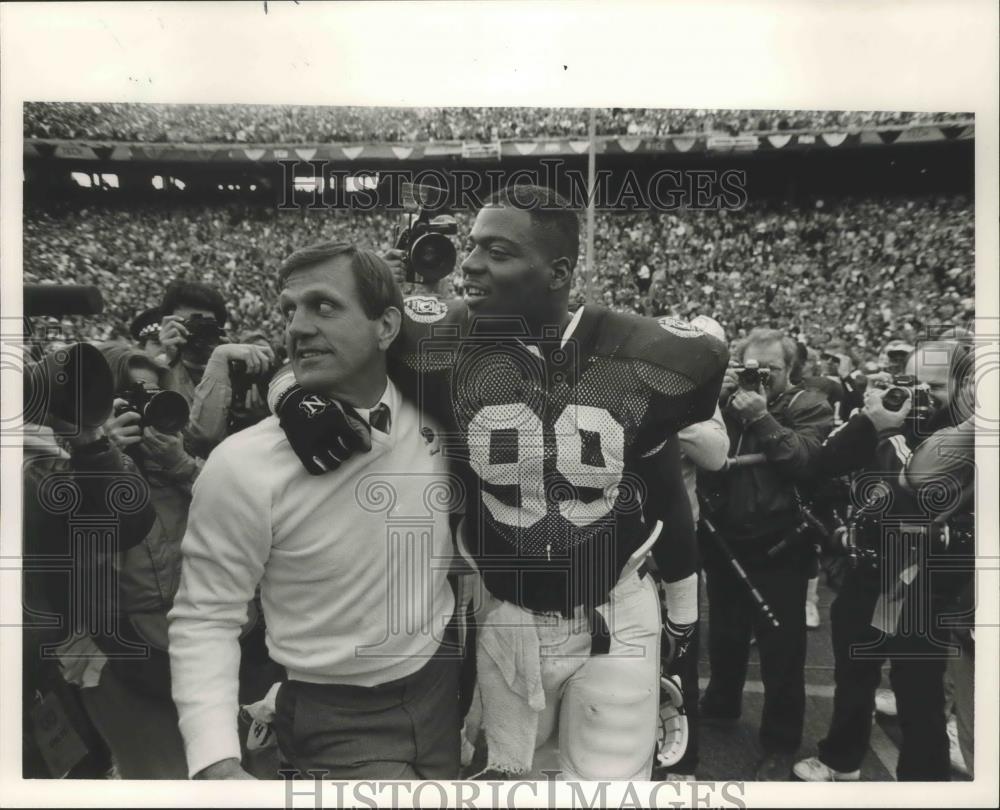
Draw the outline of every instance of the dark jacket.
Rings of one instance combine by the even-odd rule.
[[[730,439],[731,454],[735,456],[763,453],[768,461],[753,466],[737,467],[700,476],[705,491],[711,493],[708,499],[714,523],[731,540],[750,539],[778,534],[797,524],[799,520],[795,487],[809,468],[833,425],[832,409],[823,393],[795,386],[768,403],[768,414],[746,427],[728,408],[722,411]]]

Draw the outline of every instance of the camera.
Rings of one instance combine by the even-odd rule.
[[[232,391],[232,402],[239,404],[243,403],[251,387],[256,384],[261,395],[265,397],[271,380],[276,370],[280,364],[276,363],[263,372],[253,375],[248,373],[247,363],[242,360],[232,360],[228,362],[230,380]]]
[[[112,371],[104,357],[96,347],[85,343],[75,343],[66,348],[47,354],[37,361],[24,364],[23,393],[24,421],[36,424],[48,424],[52,417],[77,428],[91,428],[101,426],[111,413],[114,387]]]
[[[222,341],[225,335],[224,331],[213,316],[194,313],[184,320],[183,324],[188,332],[187,340],[182,350],[184,355],[198,362],[206,361],[213,351]]]
[[[176,433],[183,429],[189,418],[189,406],[182,395],[173,391],[148,392],[142,384],[137,382],[117,396],[126,402],[115,407],[114,412],[115,417],[127,412],[134,412],[140,415],[139,427],[152,427],[163,433]]]
[[[885,409],[894,412],[898,412],[908,399],[913,399],[913,405],[912,412],[916,414],[924,414],[931,410],[931,402],[928,385],[924,384],[919,384],[913,375],[896,375],[893,379],[893,384],[886,392],[882,400],[882,404]]]
[[[408,208],[414,209],[405,214],[405,225],[396,233],[395,248],[404,252],[405,280],[413,284],[418,274],[425,282],[433,283],[450,274],[456,267],[457,251],[450,237],[457,234],[457,223],[453,217],[447,215],[431,216],[431,209],[422,203],[432,197],[439,201],[444,191],[434,187],[403,184],[403,192],[409,202]]]
[[[740,366],[735,367],[739,387],[748,391],[759,391],[763,388],[766,388],[770,379],[770,370],[767,368],[761,368],[758,361],[754,360],[747,360]]]

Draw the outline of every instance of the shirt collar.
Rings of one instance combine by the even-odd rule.
[[[357,407],[353,409],[370,425],[370,415],[372,410],[380,404],[385,404],[389,409],[390,415],[395,418],[399,401],[399,392],[391,380],[387,376],[386,381],[386,387],[378,402],[370,408],[363,408]]]

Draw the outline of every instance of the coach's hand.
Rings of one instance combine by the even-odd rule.
[[[203,769],[194,775],[193,779],[204,780],[256,780],[256,778],[242,768],[238,759],[234,758],[230,758],[213,764]]]
[[[310,474],[317,475],[336,469],[345,461],[357,452],[369,452],[371,448],[370,427],[353,409],[323,395],[308,392],[296,385],[283,394],[276,404],[275,411],[290,444]]]

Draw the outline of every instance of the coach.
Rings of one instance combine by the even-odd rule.
[[[323,393],[341,403],[371,437],[369,452],[358,453],[327,475],[310,475],[288,443],[278,419],[272,416],[224,441],[211,454],[197,482],[184,541],[182,581],[171,614],[169,636],[173,686],[190,774],[197,778],[252,778],[240,767],[237,731],[238,634],[255,587],[260,583],[269,655],[289,672],[277,693],[274,726],[283,761],[299,771],[325,771],[329,779],[455,779],[459,771],[458,663],[445,639],[455,602],[446,578],[453,551],[446,507],[433,511],[428,493],[449,484],[442,453],[426,438],[433,429],[386,376],[386,352],[399,330],[403,303],[388,266],[374,254],[341,243],[325,243],[294,252],[278,270],[290,364],[304,391],[294,413],[305,420],[323,404],[309,393]],[[399,518],[417,515],[419,526],[401,526]]]

